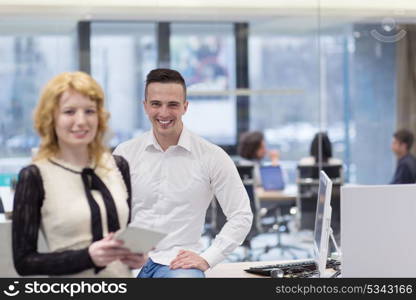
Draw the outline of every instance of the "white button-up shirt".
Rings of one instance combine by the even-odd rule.
[[[236,247],[242,243],[250,229],[253,218],[248,196],[234,164],[228,155],[219,147],[209,142],[189,131],[184,127],[177,145],[171,146],[164,152],[151,131],[147,132],[141,136],[121,144],[115,149],[114,154],[121,155],[129,162],[132,186],[132,225],[161,231],[169,234],[149,254],[153,261],[168,266],[181,249],[189,250],[200,253],[202,249],[201,238],[207,209],[214,195],[217,199],[226,217],[227,221],[209,248],[200,254],[208,263],[212,267],[227,257]]]

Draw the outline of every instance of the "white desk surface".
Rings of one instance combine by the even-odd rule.
[[[0,213],[0,223],[2,223],[11,222],[8,220],[6,220],[4,213]]]
[[[11,221],[5,218],[4,214],[0,214],[0,241],[1,239],[0,248],[0,277],[17,277],[18,275],[14,268],[12,254],[12,250],[11,225]]]
[[[205,272],[206,278],[269,278],[269,277],[258,275],[252,274],[244,271],[244,269],[255,266],[270,265],[270,264],[283,263],[288,261],[258,261],[256,262],[249,262],[227,263],[221,263]]]
[[[280,261],[265,261],[249,262],[227,263],[221,263],[205,272],[206,278],[271,278],[267,276],[258,275],[249,273],[243,270],[250,267],[268,265],[292,262],[292,260],[282,260]],[[327,269],[324,277],[330,277],[335,271],[332,269]],[[309,260],[308,258],[304,260]]]
[[[13,262],[12,245],[12,234],[11,230],[12,226],[11,220],[6,219],[4,214],[0,214],[0,273],[0,277],[19,277],[15,270]],[[39,234],[38,248],[41,253],[47,251],[47,246],[42,234]]]
[[[269,202],[290,201],[295,201],[296,199],[296,194],[287,193],[284,191],[266,191],[261,187],[257,187],[255,191],[257,198],[262,202]]]

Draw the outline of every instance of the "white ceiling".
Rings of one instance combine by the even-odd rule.
[[[285,16],[319,16],[323,18],[330,18],[361,19],[391,17],[397,19],[411,19],[416,17],[416,0],[152,0],[10,0],[0,0],[0,16],[7,19],[14,18],[70,19],[89,19],[150,20],[190,20],[199,20],[216,21],[225,20],[244,21],[261,20]]]

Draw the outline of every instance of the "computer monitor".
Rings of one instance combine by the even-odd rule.
[[[325,272],[328,253],[329,240],[331,232],[330,223],[331,225],[331,204],[332,182],[329,178],[324,171],[320,171],[318,192],[316,214],[315,220],[314,239],[314,257],[317,268],[321,277]]]
[[[267,191],[270,190],[283,190],[285,185],[284,184],[283,176],[281,167],[279,166],[261,166],[260,169],[260,174],[263,188]]]

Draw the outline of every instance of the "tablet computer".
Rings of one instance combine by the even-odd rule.
[[[123,247],[130,249],[130,251],[137,253],[145,253],[149,251],[157,245],[157,243],[161,241],[167,234],[153,230],[133,226],[129,226],[124,229],[119,230],[115,234],[115,238],[124,242]]]

